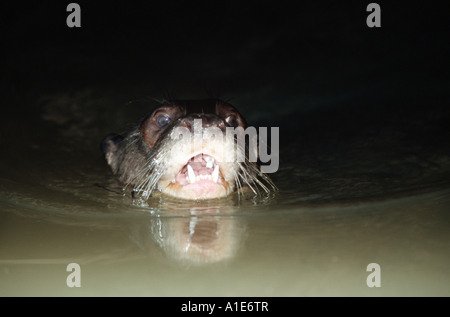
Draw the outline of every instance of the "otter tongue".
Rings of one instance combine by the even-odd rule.
[[[191,166],[192,170],[194,171],[195,175],[208,175],[212,173],[213,171],[214,164],[214,160],[212,157],[208,156],[204,156],[201,154],[191,159],[187,166]]]
[[[215,162],[214,158],[207,155],[199,154],[191,159],[186,166],[184,174],[188,183],[193,183],[199,180],[203,179],[208,179],[217,182],[219,178],[219,170],[218,166]],[[208,178],[202,178],[206,176]]]
[[[187,165],[190,166],[195,173],[195,175],[206,175],[211,174],[211,173],[213,170],[209,168],[206,167],[206,166],[199,162],[192,162]]]

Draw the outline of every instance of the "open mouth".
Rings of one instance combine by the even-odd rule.
[[[212,156],[204,153],[200,153],[190,158],[184,166],[180,170],[173,181],[166,187],[166,192],[177,197],[192,199],[206,199],[222,197],[228,193],[229,185],[222,174],[220,166],[216,159]]]
[[[191,158],[183,167],[175,178],[176,182],[183,186],[191,184],[197,184],[206,183],[210,182],[214,184],[221,185],[223,181],[219,166],[216,161],[212,156],[202,153]]]

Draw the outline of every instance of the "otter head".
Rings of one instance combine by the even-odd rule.
[[[108,135],[103,142],[103,150],[107,161],[114,173],[124,182],[133,187],[134,191],[148,198],[153,190],[158,190],[165,194],[184,199],[210,199],[223,197],[247,184],[254,191],[258,184],[267,189],[261,182],[261,178],[272,186],[270,179],[259,171],[255,162],[249,162],[243,146],[237,146],[236,133],[227,133],[231,131],[243,131],[248,127],[241,114],[231,104],[218,100],[187,101],[174,100],[165,102],[141,121],[127,136]]]

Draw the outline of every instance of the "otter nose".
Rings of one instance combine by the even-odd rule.
[[[194,126],[195,120],[201,120],[202,126],[202,128],[217,127],[224,131],[226,126],[224,120],[214,114],[208,114],[195,113],[187,115],[185,117],[181,119],[180,125],[187,127],[192,133]]]

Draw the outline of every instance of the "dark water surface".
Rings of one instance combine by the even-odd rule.
[[[108,4],[94,6],[83,2],[83,27],[79,31],[65,28],[65,6],[43,3],[29,7],[27,13],[11,6],[6,23],[7,54],[1,79],[3,95],[0,138],[0,295],[78,296],[82,295],[211,296],[412,296],[450,296],[448,265],[450,258],[450,133],[448,41],[438,10],[411,3],[408,10],[383,3],[383,28],[374,31],[365,25],[365,6],[307,5],[295,10],[263,2],[257,8],[251,3],[230,6],[220,2],[197,9],[187,2],[153,5],[138,2],[117,7]],[[156,195],[147,201],[131,198],[114,179],[100,151],[100,141],[109,132],[123,132],[157,104],[152,98],[161,99],[169,93],[178,98],[204,98],[211,94],[228,100],[240,110],[251,126],[280,127],[280,168],[272,177],[280,191],[272,195],[240,199],[235,195],[219,200],[189,202]],[[82,288],[68,288],[66,266],[73,262],[80,264]],[[378,263],[381,268],[381,288],[369,288],[366,283],[368,263]],[[420,17],[427,25],[415,23]],[[35,17],[46,16],[46,23]]]

